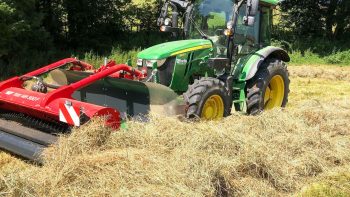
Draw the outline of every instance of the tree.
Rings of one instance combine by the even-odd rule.
[[[349,38],[350,30],[350,1],[348,0],[339,0],[338,3],[337,9],[335,15],[336,23],[335,21],[335,26],[334,37],[337,39],[345,38]]]
[[[281,4],[282,16],[282,24],[284,28],[289,29],[298,37],[322,36],[323,32],[322,18],[322,14],[320,10],[321,9],[318,0],[286,0]]]
[[[36,2],[36,6],[37,12],[40,12],[43,16],[42,24],[44,28],[48,31],[54,40],[56,44],[58,44],[62,43],[66,39],[66,35],[64,30],[65,26],[65,14],[66,16],[65,10],[63,6],[63,0],[37,0]]]
[[[134,24],[138,26],[138,31],[150,32],[152,31],[159,30],[159,28],[157,25],[157,20],[159,16],[159,9],[160,5],[159,1],[157,2],[143,2],[142,4],[136,5],[133,6],[129,8],[131,16],[135,18],[136,24]]]
[[[20,61],[27,56],[31,57],[34,53],[35,54],[39,51],[48,51],[51,47],[49,34],[45,30],[42,26],[42,15],[36,11],[35,6],[35,0],[2,0],[0,3],[0,59],[2,64],[1,69],[5,69],[9,68],[2,65],[8,65],[15,61]],[[16,70],[12,68],[11,70]],[[2,72],[5,70],[1,70]]]
[[[127,13],[125,8],[132,0],[63,0],[63,5],[66,10],[67,16],[68,41],[73,49],[103,49],[109,46],[111,47],[113,42],[118,39],[121,33],[127,29],[124,23],[124,18]]]
[[[350,32],[350,0],[302,0],[304,1],[296,0],[284,0],[281,5],[281,9],[283,13],[282,18],[282,24],[284,28],[292,31],[296,37],[300,38],[321,37],[327,37],[331,39],[343,39],[347,38],[346,34]]]

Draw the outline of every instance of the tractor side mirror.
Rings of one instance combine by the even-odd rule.
[[[258,11],[259,4],[259,0],[247,0],[246,11],[246,15],[243,20],[244,21],[244,25],[249,26],[254,26],[255,20],[255,16],[257,15]]]

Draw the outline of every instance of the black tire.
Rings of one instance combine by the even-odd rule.
[[[256,74],[252,79],[247,82],[247,87],[246,91],[247,95],[247,113],[251,115],[255,115],[259,114],[263,111],[265,107],[264,98],[266,90],[269,85],[271,80],[274,76],[279,75],[283,78],[284,86],[284,96],[282,104],[280,107],[285,107],[288,102],[288,96],[290,91],[289,87],[290,83],[288,69],[287,71],[287,66],[282,60],[276,59],[267,59],[261,66]]]
[[[186,111],[186,118],[191,119],[196,119],[201,118],[202,111],[205,103],[211,96],[216,95],[220,96],[224,104],[224,108],[223,117],[229,116],[231,112],[232,100],[229,95],[229,91],[226,90],[224,82],[218,79],[214,78],[202,78],[199,80],[195,80],[194,85],[190,85],[188,91],[183,95],[188,107]]]

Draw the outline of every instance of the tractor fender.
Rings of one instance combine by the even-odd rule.
[[[244,66],[241,74],[239,78],[241,82],[242,81],[247,81],[253,78],[257,72],[260,66],[266,59],[271,58],[276,58],[281,60],[285,62],[289,62],[290,58],[287,52],[281,48],[277,47],[269,46],[255,52],[250,56],[247,59]]]

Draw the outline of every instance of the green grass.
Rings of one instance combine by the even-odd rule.
[[[291,61],[292,64],[302,65],[313,64],[311,65],[322,64],[326,64],[326,61],[318,55],[308,50],[303,54],[299,51],[297,51],[290,53]]]
[[[303,197],[346,197],[350,196],[350,173],[340,173],[340,174],[327,177],[322,181],[318,183],[315,183],[308,187],[301,195]]]
[[[300,51],[295,51],[291,53],[290,52],[291,62],[292,64],[301,65],[321,65],[323,64],[328,65],[332,65],[345,66],[350,65],[350,50],[338,52],[334,52],[331,54],[324,56],[318,55],[318,54],[311,51],[312,50],[306,50],[303,55]]]
[[[346,64],[350,65],[350,50],[346,51],[338,52],[335,52],[332,54],[326,57],[325,56],[325,60],[327,63],[334,64]]]
[[[322,38],[302,39],[290,41],[287,39],[279,38],[275,37],[272,41],[272,45],[280,47],[286,49],[289,53],[291,57],[291,63],[298,65],[318,65],[322,64],[329,65],[337,65],[341,66],[350,65],[350,40],[327,40]]]
[[[93,65],[97,68],[104,63],[104,59],[107,58],[108,60],[112,60],[116,62],[118,64],[126,63],[130,59],[133,65],[136,65],[137,55],[140,50],[141,49],[136,49],[127,51],[123,51],[117,48],[114,48],[109,55],[103,56],[101,56],[93,52],[89,52],[82,55],[78,56],[78,58]]]

